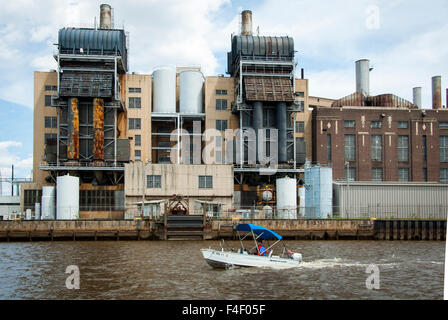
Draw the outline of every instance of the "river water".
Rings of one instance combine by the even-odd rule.
[[[193,299],[198,300],[213,299],[295,299],[443,299],[443,293],[445,242],[423,241],[283,241],[291,251],[302,253],[304,262],[300,268],[282,270],[258,268],[236,268],[227,270],[213,269],[202,259],[200,248],[220,248],[219,241],[86,241],[82,242],[32,242],[0,243],[0,299]],[[66,286],[66,279],[71,275],[65,271],[68,265],[78,266],[80,275],[80,288],[69,290]],[[379,289],[367,289],[366,280],[374,274],[365,270],[372,264],[377,266],[378,275],[374,283],[379,284]],[[226,246],[238,248],[239,242],[229,241]]]

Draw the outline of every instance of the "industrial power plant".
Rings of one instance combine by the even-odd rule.
[[[56,70],[34,73],[34,136],[33,181],[20,184],[20,211],[24,220],[164,220],[166,225],[180,217],[206,225],[205,219],[219,218],[281,220],[349,218],[408,218],[416,214],[415,206],[421,207],[420,218],[446,218],[448,193],[448,111],[441,101],[441,76],[432,77],[433,104],[431,109],[424,109],[421,100],[421,87],[414,87],[412,103],[391,93],[370,96],[370,61],[362,58],[354,63],[354,93],[339,99],[310,96],[304,68],[298,68],[294,38],[287,36],[265,36],[253,33],[252,12],[245,9],[241,14],[241,32],[232,35],[227,56],[227,75],[204,76],[199,66],[159,66],[149,74],[139,74],[129,71],[129,35],[125,30],[114,28],[110,5],[101,4],[99,27],[85,28],[70,27],[60,29],[57,35]],[[398,196],[385,202],[379,189],[386,185]],[[2,212],[4,221],[16,217],[10,212]],[[404,197],[413,203],[402,205]],[[358,201],[364,197],[370,201]]]

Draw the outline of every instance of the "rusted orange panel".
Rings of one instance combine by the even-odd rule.
[[[68,128],[69,126],[68,135],[68,142],[67,155],[68,159],[72,159],[76,160],[79,159],[79,119],[78,98],[70,98],[68,106]]]
[[[104,160],[104,100],[100,98],[94,98],[93,103],[93,119],[94,135],[94,139],[93,152],[95,160]]]

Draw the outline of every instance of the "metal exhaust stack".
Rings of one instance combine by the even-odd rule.
[[[242,20],[242,26],[241,35],[245,35],[252,36],[252,12],[249,10],[245,10],[241,12]]]
[[[362,59],[355,62],[356,66],[356,92],[359,93],[363,94],[365,97],[369,96],[369,71],[370,73],[369,60],[367,59]]]
[[[413,104],[419,108],[421,108],[421,92],[422,88],[420,87],[414,87],[413,90]]]
[[[111,20],[112,22],[111,15],[111,6],[107,4],[101,4],[100,7],[100,29],[111,29],[112,27],[112,25]]]
[[[441,76],[436,76],[432,77],[432,108],[435,109],[441,109]]]

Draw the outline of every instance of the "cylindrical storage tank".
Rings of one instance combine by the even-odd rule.
[[[179,103],[180,109],[180,113],[191,114],[197,114],[203,112],[203,74],[199,71],[191,70],[181,72],[179,76],[180,84]]]
[[[55,204],[56,196],[56,190],[54,186],[44,186],[42,189],[41,213],[41,220],[54,220],[56,217],[56,208]]]
[[[153,112],[158,113],[176,113],[176,73],[173,67],[166,66],[164,67],[160,67],[155,70],[152,75],[153,95]]]
[[[100,7],[100,29],[111,29],[112,27],[111,10],[111,6],[107,4],[101,4]]]
[[[413,88],[413,104],[419,108],[421,108],[421,92],[422,88],[420,87],[417,87]]]
[[[277,210],[277,214],[278,218],[283,219],[297,219],[297,183],[296,179],[285,177],[276,180],[276,192]]]
[[[305,168],[305,204],[306,208],[305,212],[306,218],[317,219],[325,219],[332,215],[332,168],[324,167]]]
[[[441,76],[436,76],[432,77],[432,93],[433,109],[441,109]]]
[[[79,178],[67,175],[57,177],[57,220],[73,220],[79,218]]]
[[[39,203],[35,203],[35,211],[34,220],[40,220],[41,212],[41,204]]]
[[[369,60],[365,59],[360,60],[356,61],[356,92],[359,93],[363,94],[365,96],[369,96],[369,75],[370,69],[369,64]]]

